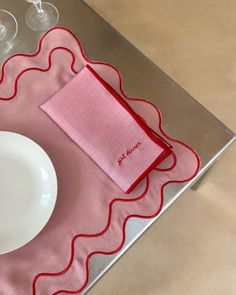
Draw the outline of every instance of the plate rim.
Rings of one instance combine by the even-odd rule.
[[[56,204],[58,195],[58,179],[55,167],[51,159],[48,154],[42,147],[40,147],[42,146],[32,139],[26,136],[16,132],[0,130],[0,138],[2,134],[8,135],[16,137],[23,139],[26,143],[27,144],[31,144],[35,146],[45,158],[50,165],[52,174],[54,190],[52,206],[50,210],[49,209],[49,214],[47,218],[46,217],[43,223],[43,226],[39,227],[41,228],[33,234],[32,237],[22,244],[23,243],[19,243],[16,247],[11,247],[7,250],[2,251],[0,246],[0,255],[3,255],[14,251],[23,247],[29,243],[36,237],[39,235],[39,234],[45,227],[48,223],[55,209]]]

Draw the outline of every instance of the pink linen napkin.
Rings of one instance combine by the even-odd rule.
[[[0,295],[43,295],[76,294],[83,292],[91,278],[91,268],[97,267],[97,262],[90,260],[98,254],[110,255],[120,252],[126,241],[126,223],[131,218],[154,218],[160,213],[164,202],[165,188],[169,184],[189,181],[195,177],[199,169],[200,161],[198,156],[192,148],[166,134],[162,128],[162,117],[159,109],[148,101],[141,99],[128,97],[123,90],[122,78],[120,72],[111,65],[100,62],[91,61],[84,55],[80,42],[73,33],[64,28],[54,28],[45,34],[39,42],[38,50],[32,55],[17,55],[8,60],[4,65],[0,74],[0,130],[13,131],[29,137],[41,145],[50,157],[55,167],[58,178],[58,197],[54,212],[48,223],[38,236],[25,246],[8,254],[0,255]],[[173,154],[164,160],[140,182],[129,195],[125,194],[103,171],[40,107],[57,93],[79,73],[83,70],[86,64],[90,65],[122,98],[152,129],[155,134],[161,137],[172,146]]]
[[[170,147],[151,132],[146,125],[124,101],[118,93],[111,87],[93,70],[91,66],[88,65],[68,83],[52,98],[41,106],[41,107],[72,139],[76,143],[99,165],[124,192],[130,193],[139,182],[146,176],[171,153]]]

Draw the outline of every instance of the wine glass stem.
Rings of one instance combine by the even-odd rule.
[[[2,40],[5,36],[6,32],[6,28],[2,23],[0,20],[0,40]]]
[[[33,3],[35,6],[39,15],[40,16],[44,16],[45,15],[45,11],[42,9],[42,5],[41,0],[37,2],[33,2]]]

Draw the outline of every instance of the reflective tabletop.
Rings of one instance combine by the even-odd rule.
[[[80,40],[87,56],[93,60],[106,61],[116,66],[121,72],[124,78],[124,86],[126,93],[130,96],[146,98],[156,104],[163,114],[163,125],[164,129],[169,135],[187,143],[193,147],[200,155],[202,162],[200,171],[197,177],[187,184],[172,184],[167,187],[165,191],[165,202],[161,214],[188,188],[217,160],[224,151],[235,139],[234,134],[224,125],[178,85],[113,28],[84,2],[76,0],[50,0],[59,9],[60,17],[58,25],[71,29],[77,36]],[[0,65],[7,58],[16,53],[31,53],[35,51],[42,33],[32,31],[26,24],[25,19],[25,13],[29,5],[26,1],[20,0],[0,0],[0,9],[6,9],[13,13],[17,19],[19,27],[18,34],[13,46],[9,52],[3,52],[0,48]],[[97,255],[96,257],[91,258],[89,265],[90,271],[90,276],[87,288],[83,294],[85,294],[93,285],[118,259],[155,221],[160,215],[157,218],[149,220],[135,219],[129,219],[126,229],[127,235],[126,243],[121,251],[117,254],[110,256]]]

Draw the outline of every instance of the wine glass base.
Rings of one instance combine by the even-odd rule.
[[[5,10],[0,10],[0,49],[4,49],[2,50],[8,49],[11,47],[14,40],[17,34],[18,30],[18,25],[15,17],[9,12]]]
[[[28,25],[32,30],[36,31],[40,31],[44,32],[53,27],[58,23],[59,15],[57,8],[52,4],[47,2],[42,2],[42,8],[44,12],[41,16],[34,5],[30,6],[26,13],[26,14],[25,18]]]

